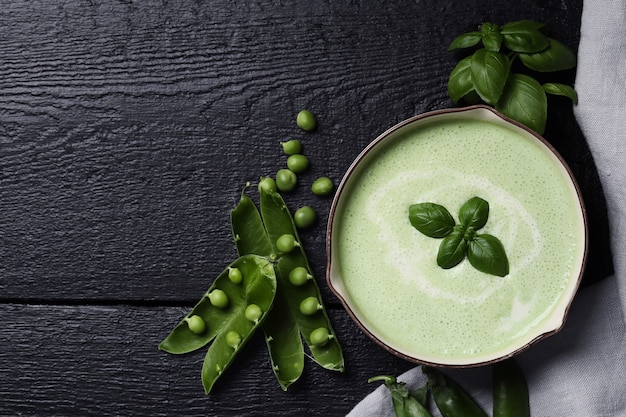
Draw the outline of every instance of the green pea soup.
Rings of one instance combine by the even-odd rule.
[[[564,162],[544,140],[525,129],[507,121],[490,108],[476,107],[416,117],[391,129],[369,145],[347,172],[334,200],[329,223],[328,274],[329,285],[342,301],[350,314],[366,333],[392,352],[418,362],[456,366],[478,365],[511,355],[560,328],[579,283],[586,256],[586,219],[577,186]],[[445,206],[458,223],[458,211],[463,203],[475,196],[488,200],[490,207],[488,222],[479,232],[498,236],[509,258],[510,272],[503,278],[475,270],[466,259],[451,269],[440,269],[436,260],[440,240],[425,236],[410,225],[408,207],[414,203],[431,202]]]

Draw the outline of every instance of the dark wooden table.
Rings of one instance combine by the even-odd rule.
[[[238,2],[226,1],[14,1],[3,2],[0,11],[0,410],[1,416],[162,416],[252,416],[256,415],[341,416],[373,389],[366,378],[379,374],[400,374],[415,365],[392,356],[363,335],[325,285],[325,223],[331,199],[315,197],[306,186],[319,175],[327,175],[338,182],[352,160],[370,140],[399,121],[419,113],[452,106],[445,89],[448,75],[460,56],[446,51],[455,36],[483,23],[533,19],[548,23],[552,35],[576,50],[583,0],[467,0]],[[343,374],[328,372],[308,360],[303,377],[285,393],[274,380],[262,336],[255,336],[209,397],[203,394],[200,372],[204,351],[178,357],[158,350],[157,345],[206,290],[214,278],[235,256],[228,217],[245,183],[274,173],[286,163],[278,142],[293,138],[301,139],[312,164],[297,191],[284,197],[291,208],[310,203],[322,217],[317,227],[301,235],[345,354],[346,370]],[[604,201],[592,160],[567,99],[551,98],[546,136],[571,164],[585,195],[591,224],[592,246],[589,265],[594,280],[611,272]],[[308,134],[295,127],[295,114],[304,107],[318,115],[319,129]],[[560,81],[573,83],[575,72],[560,74]]]

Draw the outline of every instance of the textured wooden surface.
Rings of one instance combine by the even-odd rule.
[[[303,1],[285,2],[109,1],[97,2],[61,0],[40,2],[5,1],[0,9],[0,341],[0,415],[196,415],[213,416],[254,415],[341,416],[373,388],[365,382],[370,375],[401,372],[411,367],[370,342],[353,324],[323,282],[325,265],[324,226],[330,202],[308,193],[308,183],[321,174],[339,180],[351,161],[370,140],[395,123],[421,112],[452,106],[444,86],[458,56],[446,51],[451,39],[485,21],[538,20],[549,23],[553,36],[576,49],[582,1],[541,0],[493,1]],[[322,217],[317,227],[302,236],[345,352],[348,370],[343,374],[329,373],[308,362],[304,377],[284,394],[273,379],[263,341],[254,338],[242,358],[208,398],[203,395],[199,378],[202,355],[172,356],[156,350],[159,342],[208,287],[212,279],[236,256],[227,219],[244,185],[285,166],[278,141],[301,138],[312,164],[296,193],[285,197],[292,208],[311,203]],[[610,273],[611,259],[607,241],[604,201],[592,159],[566,100],[552,99],[546,137],[566,157],[581,184],[590,216],[592,245],[585,285]],[[312,134],[297,130],[293,119],[302,107],[316,112],[320,128]],[[573,71],[560,81],[573,82]]]

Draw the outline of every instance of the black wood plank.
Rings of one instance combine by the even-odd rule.
[[[0,415],[75,416],[251,416],[283,415],[288,416],[342,416],[376,386],[366,384],[369,377],[383,373],[400,373],[414,366],[392,356],[362,334],[342,310],[331,311],[334,326],[341,339],[347,364],[346,373],[326,371],[309,360],[305,366],[305,375],[286,392],[281,390],[273,375],[262,335],[256,335],[242,351],[236,362],[218,382],[210,395],[205,397],[200,379],[200,371],[205,350],[179,356],[160,351],[156,347],[187,310],[179,307],[157,308],[118,306],[77,306],[0,305],[2,321],[0,359]]]
[[[246,181],[254,181],[285,166],[278,141],[300,137],[312,164],[297,193],[286,198],[294,209],[306,202],[315,206],[322,217],[318,228],[306,236],[309,255],[320,281],[325,270],[324,223],[330,200],[315,199],[306,188],[316,176],[325,174],[338,181],[352,160],[367,143],[391,125],[417,113],[453,105],[446,96],[446,79],[458,56],[446,51],[452,38],[484,21],[535,19],[548,23],[555,37],[576,48],[582,1],[568,2],[546,0],[441,2],[437,1],[355,2],[306,1],[234,4],[223,0],[201,3],[192,1],[98,2],[60,0],[52,2],[12,1],[0,9],[0,297],[7,301],[55,300],[80,304],[81,300],[192,303],[235,255],[227,217]],[[598,277],[610,266],[604,204],[592,161],[566,101],[556,100],[550,104],[554,117],[545,135],[567,154],[583,184],[591,214],[593,245],[590,267]],[[319,130],[306,135],[294,126],[295,113],[306,106],[319,115]]]

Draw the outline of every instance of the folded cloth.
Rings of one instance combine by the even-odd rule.
[[[625,0],[586,0],[583,7],[576,82],[575,86],[579,96],[579,103],[575,108],[575,115],[591,150],[606,196],[615,274],[579,292],[572,305],[566,325],[559,333],[537,344],[517,357],[528,381],[532,417],[626,417],[626,247],[626,5]],[[447,372],[469,391],[474,398],[489,412],[492,405],[491,377],[489,366],[475,369],[457,370]],[[349,413],[347,417],[394,417],[394,412],[388,390],[382,385],[364,399]],[[399,377],[411,389],[421,386],[427,381],[417,366]],[[440,416],[437,410],[433,409],[433,416]]]

